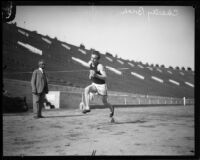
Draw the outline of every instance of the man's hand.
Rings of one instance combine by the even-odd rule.
[[[96,74],[94,70],[90,70],[89,80],[90,79],[92,78],[95,77]]]
[[[88,64],[89,69],[92,63],[91,59],[88,63]]]

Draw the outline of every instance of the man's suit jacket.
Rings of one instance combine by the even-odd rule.
[[[38,94],[43,93],[48,93],[48,87],[46,75],[42,73],[39,69],[38,69],[34,70],[34,71],[32,75],[31,82],[32,89],[32,93]]]

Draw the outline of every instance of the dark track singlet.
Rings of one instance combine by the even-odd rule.
[[[100,79],[96,77],[93,77],[91,78],[92,82],[93,82],[97,84],[105,84],[105,80]],[[97,72],[97,67],[99,63],[95,66],[92,66],[92,64],[90,65],[90,69],[94,71],[96,72],[94,73],[101,75],[101,74],[98,70]]]

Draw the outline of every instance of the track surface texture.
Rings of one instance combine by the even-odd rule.
[[[46,118],[34,119],[32,113],[3,114],[3,156],[46,156],[59,155],[63,156],[68,155],[127,155],[150,155],[173,156],[182,155],[180,156],[194,155],[194,106],[159,106],[155,107],[142,107],[116,108],[115,110],[114,121],[109,116],[109,109],[94,109],[90,112],[83,115],[79,109],[74,110],[58,109],[47,110],[43,109],[43,116]]]

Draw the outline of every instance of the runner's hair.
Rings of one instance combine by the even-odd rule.
[[[100,58],[100,53],[98,51],[94,51],[91,53],[98,56],[98,61]]]

